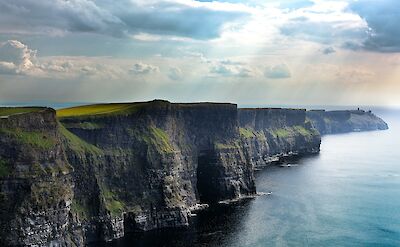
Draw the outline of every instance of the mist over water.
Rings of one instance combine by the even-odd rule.
[[[323,136],[321,154],[290,161],[291,167],[272,166],[256,173],[257,188],[259,192],[272,192],[271,196],[261,196],[253,200],[240,202],[234,205],[214,207],[199,214],[188,229],[174,229],[138,234],[130,234],[122,239],[104,245],[111,246],[206,246],[233,247],[246,246],[250,247],[267,246],[400,246],[400,113],[393,111],[377,112],[389,124],[390,130]]]

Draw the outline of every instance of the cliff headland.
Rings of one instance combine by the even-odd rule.
[[[385,122],[369,112],[357,111],[333,112],[272,108],[238,109],[235,104],[221,103],[203,103],[181,104],[158,100],[149,102],[89,105],[57,110],[39,107],[11,108],[0,108],[0,245],[5,246],[35,245],[40,246],[60,245],[65,246],[80,246],[93,241],[108,241],[122,237],[127,232],[144,231],[168,227],[183,227],[188,225],[193,212],[214,203],[255,196],[254,168],[266,166],[282,157],[319,153],[321,134],[388,128]]]

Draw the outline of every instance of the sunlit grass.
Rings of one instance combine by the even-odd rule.
[[[43,110],[43,108],[37,107],[0,107],[0,117],[8,116],[18,114],[28,113],[32,112],[36,112],[42,110]]]
[[[87,105],[68,108],[62,109],[57,110],[57,116],[61,118],[66,117],[74,117],[94,115],[111,114],[119,114],[135,112],[138,108],[145,103],[113,103],[111,104],[101,104]]]

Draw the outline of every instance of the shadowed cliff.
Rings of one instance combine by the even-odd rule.
[[[0,108],[0,245],[35,245],[48,246],[56,244],[67,246],[81,246],[88,242],[117,239],[132,231],[143,231],[168,227],[183,227],[188,225],[193,212],[204,207],[205,203],[210,204],[255,196],[254,168],[268,165],[284,157],[319,152],[321,137],[313,125],[322,130],[314,116],[329,119],[320,112],[307,113],[301,109],[238,109],[235,104],[212,103],[178,104],[158,100],[149,102],[92,105],[63,109],[56,112],[49,108]],[[358,128],[384,128],[383,124],[369,113],[367,118],[352,112],[329,115],[331,126],[323,125],[332,132],[341,129],[354,131]]]
[[[302,155],[318,153],[320,149],[321,137],[317,130],[313,128],[311,124],[306,118],[306,111],[302,109],[261,108],[256,109],[239,109],[239,118],[240,132],[243,145],[250,163],[257,167],[266,166],[282,157],[293,155]]]

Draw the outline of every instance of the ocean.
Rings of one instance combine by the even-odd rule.
[[[389,125],[390,129],[386,131],[375,131],[323,136],[320,154],[289,161],[291,167],[271,166],[256,173],[257,192],[272,192],[272,194],[230,205],[218,205],[200,213],[192,219],[192,225],[185,229],[173,229],[137,234],[129,234],[123,238],[103,245],[108,246],[163,246],[168,247],[191,246],[245,247],[272,246],[400,246],[400,112],[390,111],[377,112]]]

